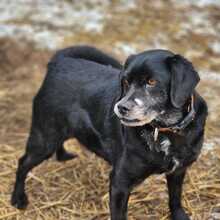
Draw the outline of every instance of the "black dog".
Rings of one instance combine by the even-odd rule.
[[[18,208],[25,208],[28,202],[24,190],[26,176],[30,170],[56,153],[58,161],[63,161],[74,158],[74,154],[67,153],[63,147],[64,141],[71,137],[75,137],[90,150],[103,158],[111,164],[113,168],[110,177],[110,207],[112,220],[126,220],[128,198],[133,187],[152,174],[165,173],[169,192],[169,204],[172,220],[190,220],[181,205],[181,194],[183,182],[187,167],[196,160],[200,152],[203,140],[205,123],[207,115],[207,107],[205,102],[194,89],[199,81],[199,77],[191,63],[181,56],[165,50],[153,50],[130,56],[123,67],[116,60],[96,49],[82,46],[69,48],[58,52],[52,59],[48,66],[48,72],[43,84],[33,102],[33,112],[32,125],[25,154],[19,161],[15,187],[12,198],[12,204]]]

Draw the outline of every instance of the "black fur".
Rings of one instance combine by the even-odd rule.
[[[174,56],[171,52],[159,50],[152,52],[148,52],[133,56],[127,63],[123,71],[118,61],[91,47],[73,47],[58,52],[49,64],[47,74],[41,87],[33,102],[33,111],[32,124],[25,154],[19,161],[14,192],[12,196],[12,204],[18,208],[25,208],[28,202],[24,189],[26,176],[31,169],[50,157],[56,152],[58,160],[63,161],[76,157],[66,152],[63,146],[64,141],[73,136],[89,149],[109,162],[113,167],[110,176],[110,207],[112,220],[126,220],[128,198],[133,187],[141,182],[151,174],[166,173],[167,182],[169,193],[169,203],[172,220],[190,220],[181,205],[181,195],[183,182],[186,170],[197,158],[202,146],[205,122],[207,114],[206,102],[195,92],[195,106],[196,116],[194,121],[183,131],[182,135],[167,132],[159,135],[159,141],[168,137],[172,144],[169,155],[165,157],[164,153],[152,147],[156,142],[151,147],[152,137],[152,128],[148,125],[137,127],[128,127],[121,124],[119,118],[114,114],[113,109],[120,95],[121,87],[119,74],[136,78],[140,78],[143,71],[143,61],[148,66],[147,72],[152,71],[164,85],[167,91],[179,86],[171,83],[170,69],[175,72],[182,71],[181,65],[191,65],[184,60],[184,64],[181,57],[174,57],[180,59],[173,64],[171,59],[167,64],[167,59]],[[185,107],[182,102],[192,93],[197,80],[192,85],[180,87],[190,89],[190,93],[184,94],[180,102],[174,93],[172,100],[166,98],[166,105],[159,106],[170,112],[179,112],[181,116],[186,114]],[[173,166],[174,156],[181,163],[173,173],[167,174]],[[143,129],[147,134],[147,142],[141,136]],[[185,91],[176,91],[181,96]],[[155,91],[152,96],[162,94]],[[181,81],[181,83],[190,83],[187,76],[187,82]],[[176,62],[180,62],[180,67],[176,66]],[[163,123],[159,119],[158,123]]]
[[[192,94],[195,87],[199,81],[200,79],[198,74],[194,69],[191,63],[179,55],[176,55],[176,56],[168,58],[167,61],[170,68],[171,74],[172,72],[171,83],[171,89],[170,94],[171,100],[173,105],[178,108],[183,106],[185,103],[188,97]]]

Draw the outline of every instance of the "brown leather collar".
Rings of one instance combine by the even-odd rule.
[[[193,94],[191,97],[190,103],[187,108],[187,110],[188,114],[184,117],[182,121],[175,125],[174,126],[166,127],[153,126],[154,130],[154,141],[156,141],[158,137],[159,132],[170,132],[180,134],[180,132],[184,129],[193,121],[195,117],[194,100],[195,98]]]

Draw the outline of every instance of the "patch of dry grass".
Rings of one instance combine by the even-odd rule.
[[[9,202],[12,188],[14,181],[17,162],[18,157],[22,154],[22,145],[17,149],[11,145],[1,145],[1,152],[0,161],[1,165],[0,174],[1,181],[0,192],[0,219],[99,219],[108,219],[109,214],[108,205],[108,175],[110,168],[105,162],[94,155],[80,148],[79,144],[76,140],[71,140],[65,144],[68,149],[78,153],[79,158],[65,163],[59,163],[52,159],[42,164],[31,172],[27,179],[27,186],[26,190],[29,196],[30,203],[26,211],[19,211],[10,206]],[[192,217],[192,219],[208,219],[216,213],[220,213],[220,174],[219,170],[220,162],[220,150],[203,155],[193,166],[188,173],[184,190],[183,202],[185,207]],[[134,190],[129,202],[129,214],[132,219],[144,219],[148,217],[148,219],[168,219],[169,214],[167,206],[167,191],[164,176],[155,176],[149,178]]]

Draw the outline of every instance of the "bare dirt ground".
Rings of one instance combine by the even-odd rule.
[[[220,89],[220,39],[220,10],[219,6],[209,4],[204,6],[188,4],[186,0],[184,4],[178,1],[129,1],[126,7],[114,1],[103,6],[105,10],[105,17],[95,30],[87,29],[77,29],[75,22],[68,27],[60,26],[63,31],[68,29],[68,34],[64,33],[62,37],[62,41],[53,48],[44,47],[33,37],[26,37],[27,33],[19,32],[23,24],[33,27],[41,27],[46,24],[50,33],[56,34],[55,30],[60,28],[49,25],[51,19],[40,22],[33,20],[29,12],[29,17],[0,21],[0,25],[7,25],[16,24],[18,35],[2,36],[0,40],[0,173],[0,220],[30,220],[34,219],[45,220],[96,220],[105,220],[109,219],[108,200],[108,175],[110,168],[103,160],[88,152],[74,139],[67,142],[65,146],[80,156],[75,160],[64,163],[59,163],[53,158],[45,162],[31,172],[28,177],[26,190],[29,196],[30,203],[26,211],[19,211],[10,206],[10,197],[14,181],[18,158],[22,155],[30,126],[32,98],[39,87],[45,75],[47,62],[56,48],[77,44],[91,44],[114,54],[123,62],[128,54],[152,48],[168,48],[184,55],[191,60],[199,71],[201,78],[201,82],[198,89],[208,102],[210,115],[207,123],[205,144],[201,157],[189,170],[184,188],[183,203],[193,220],[215,220],[220,219],[220,139],[219,135],[220,127],[220,103],[219,99]],[[153,220],[166,220],[169,216],[167,204],[167,190],[163,175],[150,178],[134,190],[129,202],[129,219],[136,220],[148,219]],[[34,37],[39,33],[31,32]],[[95,26],[90,24],[90,28]]]

